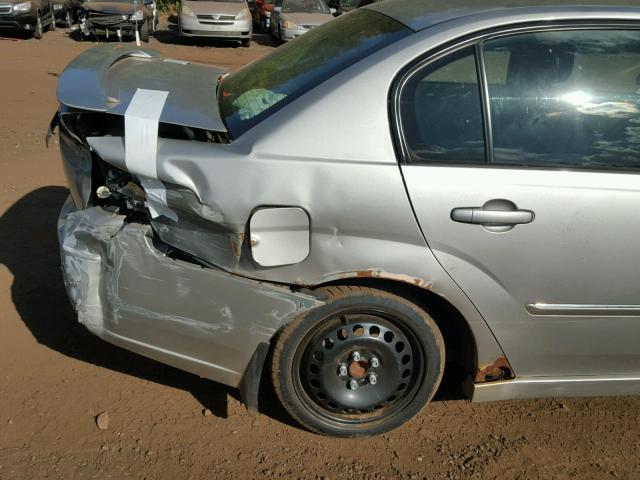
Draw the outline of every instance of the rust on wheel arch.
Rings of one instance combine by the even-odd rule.
[[[377,278],[396,281],[413,285],[424,289],[431,290],[433,286],[433,282],[409,275],[392,273],[377,269],[372,268],[364,270],[347,271],[336,274],[327,275],[331,281],[355,278]]]
[[[474,379],[475,383],[483,383],[514,378],[513,370],[508,360],[505,356],[500,356],[493,363],[479,366]]]

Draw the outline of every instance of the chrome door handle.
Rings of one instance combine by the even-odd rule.
[[[517,210],[512,202],[506,201],[502,206],[510,207],[512,205],[514,209],[488,209],[487,206],[494,206],[489,203],[497,201],[490,201],[482,207],[474,207],[454,208],[451,212],[451,220],[462,223],[486,225],[514,225],[531,223],[534,219],[534,212],[527,210]]]

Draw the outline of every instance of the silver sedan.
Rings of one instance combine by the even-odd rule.
[[[58,86],[60,143],[71,195],[60,216],[59,231],[65,285],[82,324],[106,341],[238,389],[249,409],[257,409],[259,380],[266,369],[286,410],[305,427],[327,435],[358,436],[385,433],[413,417],[431,400],[445,375],[474,401],[550,396],[640,394],[640,260],[635,243],[640,234],[640,7],[560,6],[484,9],[467,0],[448,1],[446,8],[429,1],[398,0],[378,3],[339,17],[235,72],[163,58],[151,50],[107,46],[87,51],[65,69]]]

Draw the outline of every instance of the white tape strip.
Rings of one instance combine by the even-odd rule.
[[[168,95],[168,91],[137,89],[125,113],[125,163],[129,172],[140,176],[142,186],[147,194],[147,203],[153,218],[160,216],[165,216],[177,222],[177,215],[167,207],[165,186],[158,180],[157,166],[158,127],[160,117]]]

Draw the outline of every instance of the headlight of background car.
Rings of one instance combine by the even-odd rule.
[[[236,17],[235,19],[238,20],[242,20],[247,19],[251,17],[251,14],[248,8],[245,8],[240,11],[240,12]]]
[[[63,8],[65,6],[61,4],[54,4],[53,7],[54,10],[59,10]]]
[[[193,11],[187,6],[183,4],[181,10],[183,15],[188,16],[194,17],[195,15]]]
[[[26,12],[31,10],[32,5],[30,1],[26,1],[18,4],[13,5],[13,11],[18,12]]]
[[[291,21],[284,21],[283,23],[283,27],[286,29],[301,29],[303,28],[299,25]]]
[[[144,17],[144,14],[142,10],[138,10],[128,18],[132,21],[142,21]]]

